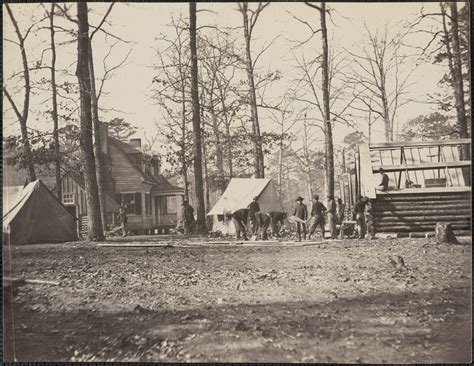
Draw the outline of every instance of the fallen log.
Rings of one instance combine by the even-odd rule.
[[[401,194],[379,195],[377,197],[377,202],[408,201],[430,201],[437,200],[435,201],[452,200],[462,200],[470,198],[470,192],[465,192],[461,194],[460,193],[428,194],[419,193],[417,194],[413,193],[407,194]]]
[[[49,285],[58,286],[60,285],[60,282],[50,281],[45,280],[29,279],[14,278],[4,277],[3,280],[12,285],[22,286],[28,284],[45,284]]]
[[[430,222],[445,221],[460,222],[464,222],[469,223],[470,220],[470,216],[463,215],[441,216],[405,216],[402,214],[395,215],[385,216],[379,217],[375,217],[374,220],[377,223],[385,223],[392,222],[396,223],[401,221],[412,222]]]
[[[426,208],[439,208],[445,209],[462,208],[460,209],[466,208],[468,209],[472,207],[471,201],[466,200],[464,201],[452,201],[448,202],[432,201],[408,202],[395,202],[391,203],[385,202],[377,202],[373,206],[373,210],[377,210],[391,208],[389,209],[398,208],[402,208],[406,209],[423,207]]]

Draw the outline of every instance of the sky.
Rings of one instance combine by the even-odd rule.
[[[161,112],[151,97],[152,80],[155,74],[157,38],[162,34],[170,34],[170,16],[188,15],[188,3],[117,3],[110,14],[106,29],[129,43],[118,42],[107,60],[108,66],[119,64],[127,54],[131,52],[124,66],[116,70],[113,77],[105,83],[105,93],[101,99],[101,105],[109,110],[102,115],[103,121],[120,116],[138,127],[138,137],[153,135],[156,130],[155,123],[161,124],[162,118]],[[267,93],[270,99],[280,97],[285,91],[294,74],[294,57],[303,50],[292,50],[294,40],[303,40],[309,36],[308,30],[296,17],[318,27],[320,14],[301,3],[273,3],[263,11],[255,29],[252,50],[255,55],[278,35],[279,37],[259,60],[257,67],[279,69],[284,79]],[[371,31],[387,25],[390,32],[396,33],[402,30],[404,25],[416,18],[422,5],[426,10],[437,9],[437,3],[338,3],[328,4],[333,10],[332,21],[328,20],[330,48],[339,51],[355,49],[367,41],[364,31],[364,23]],[[215,24],[219,26],[236,27],[241,25],[241,16],[235,3],[198,3],[198,25]],[[419,99],[423,99],[438,88],[437,83],[445,71],[443,67],[424,62],[419,65],[411,77],[413,84],[409,96]],[[9,84],[8,76],[22,69],[19,47],[7,41],[3,47],[4,56],[3,63],[6,87],[19,90],[14,99],[21,105],[21,86]],[[33,22],[38,20],[45,12],[38,4],[12,4],[11,7],[23,31]],[[30,61],[38,58],[48,41],[49,33],[44,29],[35,29],[27,40],[27,49]],[[102,61],[114,39],[98,33],[93,44],[96,63],[96,77],[102,77]],[[400,124],[422,114],[433,112],[433,106],[423,103],[411,102],[400,109],[398,115]],[[58,65],[73,74],[75,66],[76,45],[66,45],[58,55]],[[15,133],[20,129],[5,99],[4,102],[4,136]],[[108,7],[109,3],[90,3],[90,24],[98,24]],[[321,52],[320,34],[317,34],[305,47],[304,54],[315,55]],[[49,128],[48,121],[42,116],[35,115],[29,122],[30,127],[40,129]],[[5,38],[15,39],[10,20],[4,8],[3,29]],[[335,144],[341,144],[344,137],[351,130],[344,126],[336,125],[334,135]],[[32,110],[45,104],[46,92],[37,92],[32,98]],[[275,128],[265,111],[261,111],[262,131],[271,131]],[[374,125],[373,139],[383,138],[382,125]],[[418,34],[410,41],[421,45],[427,41],[427,36]],[[364,129],[364,121],[354,121]],[[44,55],[46,61],[50,56],[47,50]],[[242,34],[242,29],[235,29],[236,34]]]

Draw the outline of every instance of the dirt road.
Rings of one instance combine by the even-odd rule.
[[[392,240],[332,241],[321,245],[272,247],[220,245],[181,247],[179,240],[175,246],[147,248],[111,248],[88,244],[41,245],[12,248],[13,277],[35,278],[62,282],[59,286],[31,284],[21,287],[14,301],[15,348],[17,361],[103,361],[284,362],[466,362],[470,360],[471,298],[471,241],[455,246],[434,244],[430,239],[398,239]],[[405,267],[397,262],[397,256],[402,256]],[[147,241],[159,240],[148,236]]]

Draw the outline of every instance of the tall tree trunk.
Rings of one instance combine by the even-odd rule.
[[[96,90],[94,64],[93,58],[92,41],[89,37],[89,49],[88,62],[90,78],[91,90],[90,88],[91,102],[92,122],[93,126],[94,146],[93,144],[94,149],[95,165],[97,185],[98,189],[99,205],[102,224],[102,229],[105,230],[107,225],[106,206],[104,183],[105,185],[103,174],[104,170],[100,134],[100,123],[98,113],[98,102]]]
[[[190,1],[189,5],[190,23],[190,40],[191,62],[191,91],[193,111],[193,127],[194,149],[194,166],[195,188],[197,219],[197,231],[200,233],[206,233],[206,228],[204,202],[203,187],[202,162],[201,126],[200,113],[199,93],[198,88],[198,66],[197,62],[196,25],[196,3]]]
[[[212,121],[212,125],[214,134],[216,141],[215,140],[216,154],[216,167],[218,171],[219,176],[222,177],[224,176],[224,164],[223,151],[221,143],[219,127],[217,121],[218,119],[213,106],[211,105],[210,110]],[[212,100],[211,103],[212,104]]]
[[[255,178],[264,178],[264,161],[258,114],[256,95],[256,90],[254,80],[253,69],[250,45],[251,41],[250,36],[248,14],[247,15],[248,3],[244,2],[242,5],[242,9],[246,56],[246,69],[249,86],[249,99],[251,110],[252,127],[253,133],[254,155],[254,170]]]
[[[204,170],[204,174],[205,196],[205,211],[209,210],[210,204],[210,186],[208,170],[207,143],[207,137],[205,127],[205,122],[203,122],[203,127],[201,135],[202,147],[203,164]],[[201,121],[204,121],[204,110],[203,105],[205,104],[201,101],[200,110],[201,108]],[[204,100],[204,92],[202,96]]]
[[[53,130],[54,151],[55,181],[55,193],[57,198],[61,201],[62,199],[60,157],[59,130],[57,97],[56,74],[56,55],[55,40],[54,17],[55,2],[51,2],[51,11],[49,15],[50,21],[51,52],[52,53],[51,66],[51,76],[52,98],[52,108]]]
[[[226,108],[225,99],[223,95],[222,91],[220,88],[221,103],[224,116],[224,120],[226,129],[226,133],[227,155],[227,161],[229,172],[229,177],[232,178],[233,176],[233,170],[232,149],[231,140],[230,127],[230,123]]]
[[[283,180],[283,154],[284,140],[283,136],[284,132],[284,117],[285,113],[283,111],[282,114],[282,120],[280,132],[279,153],[279,159],[278,163],[279,171],[278,178],[279,194],[280,200],[282,200]]]
[[[24,86],[24,100],[22,113],[20,113],[13,100],[5,87],[4,90],[5,95],[11,104],[19,121],[23,147],[27,162],[28,177],[31,182],[36,180],[36,175],[32,157],[31,148],[28,136],[27,127],[28,115],[29,111],[30,93],[31,90],[28,63],[24,42],[26,37],[23,37],[20,31],[16,20],[8,4],[6,2],[5,6],[15,29],[21,51],[23,68]]]
[[[330,112],[329,89],[329,76],[328,49],[328,45],[326,21],[326,3],[322,1],[321,6],[320,17],[322,36],[322,81],[324,121],[325,141],[325,147],[326,191],[326,198],[330,196],[334,196],[334,164],[333,141],[331,119]]]
[[[80,138],[80,144],[84,160],[84,175],[88,222],[88,240],[94,240],[103,241],[104,238],[99,203],[94,154],[93,148],[92,133],[91,96],[91,81],[89,71],[89,31],[87,2],[77,2],[78,24],[78,60],[76,74],[78,79],[80,95],[80,121],[81,125]]]
[[[186,155],[186,108],[185,91],[185,87],[182,79],[182,87],[181,91],[182,97],[182,109],[181,132],[182,133],[181,140],[182,138],[181,145],[181,157],[182,171],[185,188],[185,200],[189,201],[189,188],[188,173],[188,169]]]
[[[450,5],[451,11],[451,39],[453,55],[453,76],[452,74],[454,90],[456,110],[457,115],[459,138],[465,138],[469,137],[468,133],[467,118],[465,104],[465,98],[462,71],[462,63],[459,39],[458,14],[457,4],[454,0]],[[470,156],[468,146],[463,146],[461,159],[465,159],[468,160]]]

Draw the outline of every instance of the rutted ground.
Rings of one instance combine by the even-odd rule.
[[[41,245],[13,248],[13,276],[58,281],[61,286],[29,285],[20,288],[14,306],[16,356],[19,361],[155,361],[328,362],[461,362],[470,360],[471,241],[458,245],[437,245],[429,239],[399,239],[395,240],[333,241],[314,246],[256,247],[214,244],[209,246],[180,247],[178,241],[175,246],[147,248],[100,248],[92,244]],[[403,256],[406,268],[395,267],[387,257]],[[159,239],[147,237],[147,241]]]

